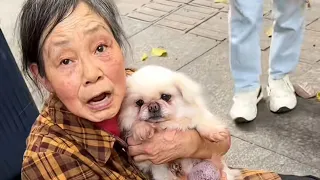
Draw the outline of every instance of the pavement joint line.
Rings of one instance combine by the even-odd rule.
[[[201,21],[191,28],[190,28],[184,32],[187,33],[196,28],[202,24],[210,19],[220,13],[220,11],[217,12],[209,16],[203,20]]]
[[[161,11],[161,12],[170,13],[171,11],[168,12],[160,9],[156,9],[152,7],[145,6],[146,4],[144,4],[143,6],[140,7],[141,9],[142,7],[145,7],[156,11]],[[137,8],[134,11],[138,12],[137,10],[140,8]],[[140,12],[139,12],[140,13]],[[149,15],[149,14],[148,15]]]
[[[189,33],[196,36],[198,36],[212,40],[221,41],[223,41],[227,39],[228,38],[224,38],[223,40],[218,40],[211,37],[209,37],[202,35],[196,34],[192,32]]]
[[[217,44],[210,48],[206,51],[194,58],[188,62],[177,69],[175,70],[178,71],[185,67],[196,60],[210,51],[219,45],[223,43],[226,39],[225,39],[221,41],[217,43]],[[218,41],[217,39],[216,41]]]
[[[174,10],[173,10],[165,15],[164,15],[151,23],[149,23],[151,24],[147,26],[138,32],[135,33],[130,36],[126,37],[129,39],[143,31],[154,25],[158,22],[162,20],[175,12],[179,10],[189,4],[185,3],[183,4],[179,7],[178,7]],[[130,18],[140,20],[142,19],[140,19],[130,17],[127,18]]]
[[[155,16],[156,15],[148,14],[144,12],[140,12],[140,11],[134,11],[141,14],[144,14],[144,15],[152,16],[153,17],[159,18],[159,16]],[[134,18],[133,16],[132,18],[134,18],[134,19],[138,19],[138,18]],[[139,19],[140,20],[144,21],[145,20]],[[155,10],[154,8],[153,10]],[[161,12],[163,12],[162,10]],[[149,8],[152,9],[152,8]],[[160,16],[161,17],[161,16]],[[130,17],[131,18],[131,17]]]
[[[320,170],[320,168],[318,168],[318,167],[307,164],[296,159],[290,157],[286,155],[279,153],[278,152],[271,149],[269,149],[260,145],[249,141],[245,139],[231,134],[231,137],[233,137],[243,141],[254,145],[268,151],[272,152],[276,154],[287,158],[294,161],[307,166],[311,168],[313,168],[319,170]]]
[[[181,6],[183,4],[185,3],[180,4],[179,6],[175,6],[167,4],[161,3],[162,2],[152,1],[154,3],[163,5],[172,7],[176,7],[174,8]]]
[[[316,18],[316,19],[307,24],[306,23],[306,27],[309,31],[310,29],[307,28],[308,26],[315,22],[319,20],[320,18]]]

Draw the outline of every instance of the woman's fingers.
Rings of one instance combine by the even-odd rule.
[[[130,146],[134,146],[142,144],[143,143],[139,140],[134,140],[134,139],[132,136],[128,138],[127,141],[128,145]]]
[[[138,155],[133,158],[135,162],[142,162],[150,159],[149,158],[147,155],[143,154],[139,155]]]
[[[128,147],[129,155],[131,156],[135,156],[143,154],[146,154],[145,149],[143,145],[133,145],[135,146],[130,146]]]

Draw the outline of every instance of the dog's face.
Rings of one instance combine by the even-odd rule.
[[[177,114],[178,108],[184,108],[187,104],[189,105],[196,104],[195,99],[200,96],[200,89],[198,85],[183,75],[179,73],[157,66],[147,66],[135,72],[132,76],[127,78],[127,92],[122,107],[120,117],[122,127],[126,129],[130,127],[135,120],[147,121],[154,123],[165,121],[174,118]]]

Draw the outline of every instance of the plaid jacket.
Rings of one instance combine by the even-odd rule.
[[[21,175],[23,180],[31,180],[35,179],[40,180],[46,179],[55,180],[65,179],[76,180],[88,179],[93,180],[98,179],[121,180],[142,180],[148,178],[139,171],[134,165],[133,160],[126,154],[127,145],[124,141],[100,129],[90,122],[84,119],[78,117],[69,112],[66,108],[55,96],[51,96],[46,102],[42,111],[33,126],[27,141],[27,147],[24,155]],[[243,180],[281,180],[277,174],[269,172],[242,170]]]

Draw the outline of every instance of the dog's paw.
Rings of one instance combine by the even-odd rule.
[[[198,130],[201,136],[206,138],[214,142],[218,142],[223,140],[229,136],[229,132],[228,129],[224,128],[213,128],[215,129],[203,128],[205,129]]]
[[[150,138],[154,135],[155,129],[151,124],[143,121],[142,121],[135,124],[132,129],[132,133],[134,140],[140,140],[142,141]]]

